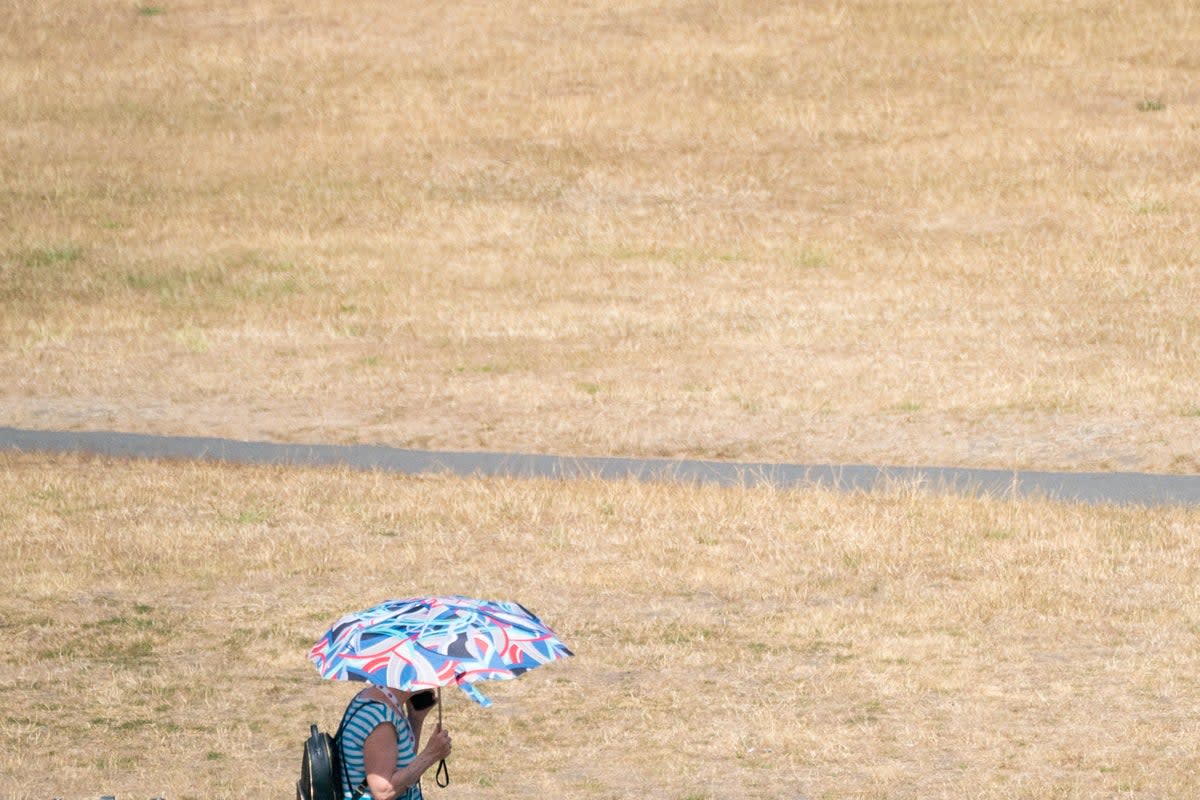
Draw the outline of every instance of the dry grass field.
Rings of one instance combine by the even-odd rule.
[[[7,424],[447,448],[781,460],[1191,472],[1200,468],[1200,279],[1195,248],[1200,238],[1200,14],[1191,0],[730,2],[392,3],[2,1],[0,30],[0,416]]]
[[[0,0],[0,425],[554,453],[1056,469],[1200,470],[1200,11],[1192,0],[727,2],[395,3]],[[0,454],[0,779],[0,800],[289,797],[308,722],[333,724],[350,688],[319,681],[304,652],[335,617],[391,596],[450,591],[523,601],[554,625],[579,656],[491,690],[491,711],[450,696],[454,786],[429,797],[702,800],[857,798],[1190,798],[1200,796],[1200,510],[1095,507],[943,496],[903,487],[873,495],[626,483],[478,480]]]
[[[290,796],[299,744],[309,721],[334,722],[351,687],[320,680],[304,655],[313,641],[340,613],[431,588],[521,600],[552,624],[578,655],[512,682],[485,685],[496,705],[483,711],[453,691],[446,710],[456,741],[450,790],[428,789],[430,798],[663,798],[667,800],[870,798],[1186,798],[1200,795],[1200,539],[1200,510],[1140,510],[933,496],[904,490],[865,496],[626,483],[481,480],[0,455],[0,533],[10,560],[0,594],[0,796],[195,800]]]

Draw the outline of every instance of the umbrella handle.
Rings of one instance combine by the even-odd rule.
[[[448,767],[445,759],[441,759],[435,775],[435,782],[441,788],[447,788],[450,783],[450,779]],[[438,724],[439,730],[442,726],[442,705],[441,688],[440,685],[437,689]]]

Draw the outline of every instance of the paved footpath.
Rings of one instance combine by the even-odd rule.
[[[1079,473],[931,467],[757,463],[605,457],[574,457],[512,453],[423,451],[376,445],[289,444],[200,437],[165,436],[107,431],[49,431],[0,427],[0,449],[27,452],[76,452],[128,458],[191,459],[246,464],[333,466],[411,474],[443,472],[466,476],[504,476],[561,479],[581,478],[663,480],[736,486],[771,485],[780,487],[819,486],[848,491],[869,491],[896,485],[920,485],[932,490],[1002,497],[1045,497],[1065,501],[1130,505],[1200,505],[1200,475],[1165,475],[1142,473]]]

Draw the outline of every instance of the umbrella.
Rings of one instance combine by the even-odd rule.
[[[455,595],[389,600],[338,620],[314,645],[308,655],[324,678],[341,680],[357,680],[408,691],[437,688],[454,684],[484,708],[492,703],[473,685],[482,680],[510,680],[537,666],[573,655],[570,649],[534,614],[517,603],[475,599]]]

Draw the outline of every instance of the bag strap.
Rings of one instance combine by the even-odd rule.
[[[335,744],[339,752],[339,762],[341,766],[343,786],[349,784],[349,774],[342,742],[342,735],[346,726],[351,723],[357,714],[365,708],[366,704],[379,701],[366,699],[350,713],[344,714],[334,737]],[[364,775],[364,780],[353,790],[351,800],[359,800],[364,797],[369,797],[369,789],[367,781]]]

